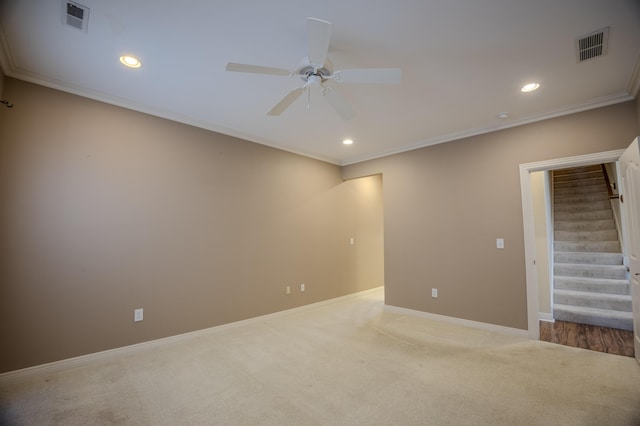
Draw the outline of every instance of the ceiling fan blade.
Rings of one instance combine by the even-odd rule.
[[[231,62],[226,65],[226,71],[236,72],[240,72],[262,74],[275,75],[288,76],[292,74],[292,72],[288,70],[277,68],[262,66],[246,64],[232,63]]]
[[[327,85],[322,85],[322,93],[325,98],[328,102],[331,105],[344,121],[347,121],[355,117],[356,113],[346,99],[341,95],[332,87]]]
[[[374,69],[354,69],[338,70],[333,73],[333,79],[338,82],[357,83],[390,84],[399,84],[402,79],[402,71],[398,68],[378,68]]]
[[[266,114],[273,116],[278,116],[288,108],[297,98],[301,96],[305,89],[300,87],[291,91]]]
[[[332,23],[322,20],[314,18],[307,18],[309,51],[308,58],[310,63],[316,66],[321,67],[326,61],[331,35]]]

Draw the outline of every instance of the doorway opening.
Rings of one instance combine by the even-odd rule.
[[[610,163],[535,172],[531,173],[536,237],[536,266],[538,274],[540,340],[620,355],[633,356],[633,324],[630,287],[623,256],[621,222],[616,167],[616,163]]]
[[[586,166],[594,164],[610,163],[616,162],[625,150],[614,150],[605,152],[550,160],[520,165],[520,175],[525,246],[528,329],[528,337],[535,340],[540,340],[539,304],[539,291],[538,268],[536,264],[536,234],[534,208],[534,200],[532,188],[532,173],[537,172]]]

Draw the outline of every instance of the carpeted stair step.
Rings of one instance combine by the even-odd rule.
[[[554,304],[554,310],[553,315],[556,320],[614,328],[633,331],[633,316],[631,312],[627,312],[574,306],[570,305]]]
[[[584,252],[620,252],[621,249],[619,241],[554,241],[554,250],[557,251]]]
[[[614,265],[622,265],[623,261],[623,257],[622,253],[592,252],[569,252],[555,251],[554,256],[554,262],[559,263],[582,264]]]
[[[613,219],[613,212],[610,208],[603,210],[593,210],[569,212],[557,211],[554,212],[554,220],[559,221],[579,221],[596,220],[600,220]]]
[[[596,163],[595,165],[588,165],[562,169],[556,170],[553,173],[558,176],[571,175],[581,174],[585,174],[593,172],[597,172],[599,169],[600,171],[599,167]]]
[[[603,177],[601,171],[592,171],[590,172],[578,173],[566,174],[554,173],[553,178],[555,184],[562,182],[575,181],[581,181],[591,179],[597,179]]]
[[[607,185],[603,176],[593,177],[577,180],[562,180],[558,181],[554,177],[554,190],[561,189],[568,189],[573,188],[588,187],[600,185]]]
[[[589,220],[584,220],[580,221],[576,220],[567,221],[563,220],[559,220],[556,218],[554,225],[554,229],[560,231],[589,231],[608,230],[612,230],[616,229],[614,219]]]
[[[618,239],[618,235],[616,229],[611,229],[609,230],[585,231],[554,231],[554,239],[557,241],[614,241]]]
[[[570,188],[554,188],[554,196],[561,197],[582,194],[587,194],[604,193],[608,195],[608,191],[605,183],[603,181],[601,184],[586,186],[582,186]]]
[[[556,204],[577,203],[590,203],[600,201],[609,201],[609,196],[607,192],[603,192],[587,194],[579,194],[560,196],[556,195],[554,199]]]
[[[586,173],[601,170],[601,166],[597,164],[593,164],[589,165],[585,165],[555,170],[553,173],[556,175],[564,175],[571,174]]]
[[[578,167],[574,168],[561,170],[553,170],[553,176],[554,182],[561,182],[569,180],[583,179],[598,178],[602,178],[602,168],[597,165],[592,166]]]
[[[590,211],[611,209],[611,204],[609,200],[604,200],[588,203],[566,203],[554,204],[554,212],[577,212]]]
[[[626,295],[599,293],[576,290],[555,289],[553,293],[554,297],[554,303],[560,304],[611,310],[628,312],[632,312],[632,303],[630,295]]]
[[[560,290],[578,290],[596,293],[604,293],[626,295],[631,295],[631,290],[629,280],[606,279],[598,278],[559,276],[554,276],[554,288]]]
[[[600,265],[574,264],[554,263],[554,275],[559,276],[568,276],[594,278],[617,279],[623,280],[627,278],[626,275],[627,274],[626,267],[622,265]]]

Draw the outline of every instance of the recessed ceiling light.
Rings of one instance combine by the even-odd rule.
[[[354,143],[353,140],[349,139],[344,139],[342,143],[345,145],[352,145]]]
[[[531,82],[533,83],[529,83],[523,86],[521,89],[522,92],[531,92],[537,90],[540,86],[540,84],[539,83]]]
[[[508,113],[506,112],[502,112],[498,114],[497,117],[501,119],[505,119],[508,118]]]
[[[120,62],[124,65],[130,68],[140,68],[142,64],[141,65],[141,61],[137,58],[133,56],[129,55],[125,55],[120,57]]]

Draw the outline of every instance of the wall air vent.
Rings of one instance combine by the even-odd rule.
[[[78,3],[66,0],[63,0],[62,4],[63,6],[64,22],[65,24],[81,30],[85,32],[87,31],[88,20],[89,16],[89,8]]]
[[[588,34],[576,40],[576,53],[578,62],[582,62],[597,57],[605,55],[607,51],[609,35],[609,27]]]

